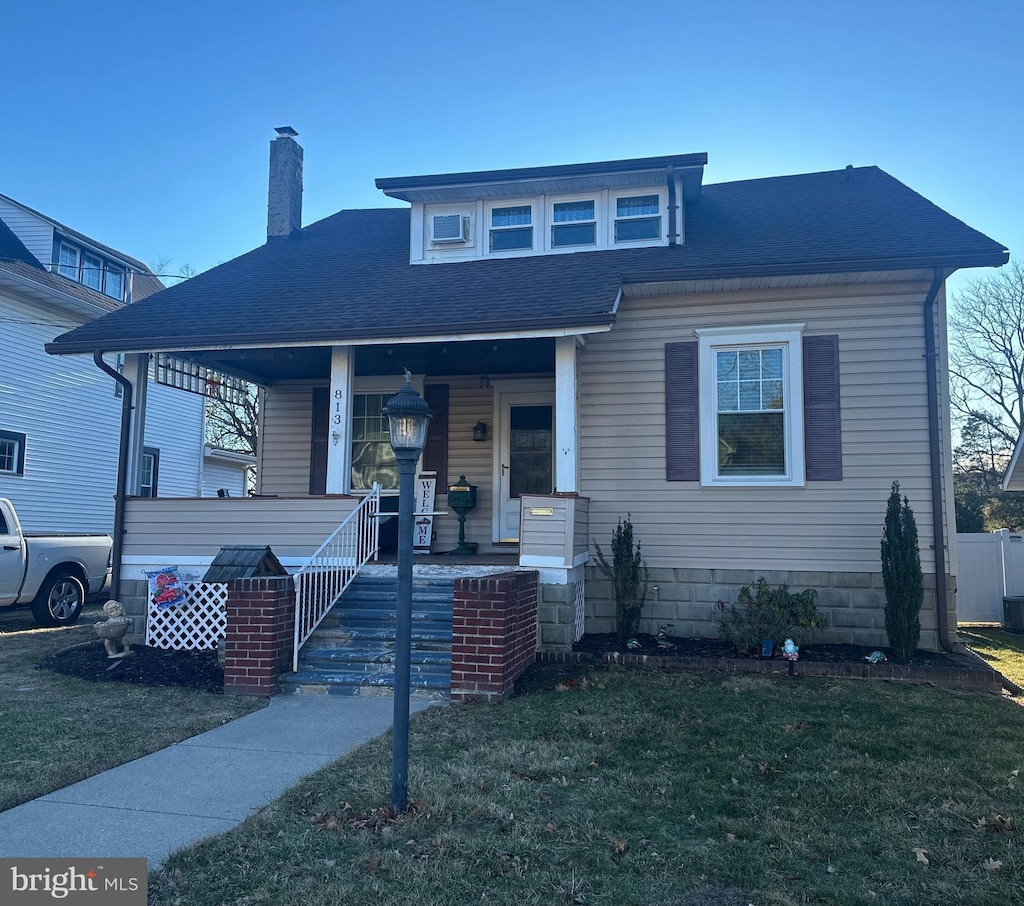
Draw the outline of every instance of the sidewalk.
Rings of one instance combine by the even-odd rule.
[[[391,697],[307,696],[274,696],[266,708],[167,748],[0,813],[0,857],[147,857],[153,869],[171,852],[205,837],[232,829],[259,808],[275,799],[296,781],[391,728],[394,706]],[[415,700],[409,704],[412,711],[422,710],[429,703]]]

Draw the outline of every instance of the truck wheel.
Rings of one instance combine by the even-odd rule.
[[[79,618],[85,598],[84,588],[81,581],[74,575],[67,573],[57,573],[47,579],[41,587],[31,606],[33,616],[38,624],[44,626],[70,625]]]

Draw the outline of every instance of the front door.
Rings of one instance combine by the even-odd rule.
[[[554,442],[554,397],[551,391],[500,393],[496,475],[496,514],[494,540],[498,542],[519,542],[520,499],[523,494],[550,494],[553,490]]]

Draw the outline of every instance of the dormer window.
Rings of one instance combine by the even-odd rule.
[[[61,239],[57,255],[57,273],[64,277],[117,300],[124,300],[126,269],[110,261]]]
[[[79,262],[80,256],[79,251],[76,247],[70,246],[65,243],[61,243],[59,253],[58,273],[67,278],[78,282],[80,273],[80,267]]]
[[[552,212],[551,241],[552,248],[591,245],[596,245],[596,206],[594,200],[582,200],[580,201],[554,202]]]
[[[533,249],[533,231],[532,204],[511,206],[493,207],[490,212],[490,238],[489,247],[491,252],[529,250]]]
[[[82,267],[81,280],[82,284],[98,291],[102,291],[103,281],[103,261],[95,256],[85,253],[82,257]]]
[[[617,197],[615,201],[616,211],[614,226],[614,242],[647,241],[660,239],[662,234],[661,204],[659,194]]]

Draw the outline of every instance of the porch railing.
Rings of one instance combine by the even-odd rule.
[[[378,555],[378,518],[381,486],[375,482],[371,491],[293,576],[296,589],[296,606],[293,657],[293,671],[297,671],[299,651],[365,564]]]

